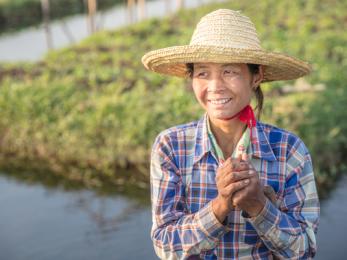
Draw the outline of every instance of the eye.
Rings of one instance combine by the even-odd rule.
[[[235,69],[225,69],[223,72],[224,75],[227,76],[233,76],[238,75],[239,72]]]
[[[200,78],[206,78],[207,76],[207,72],[205,71],[198,71],[195,73],[195,77]]]

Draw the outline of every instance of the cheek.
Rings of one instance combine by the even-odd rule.
[[[253,94],[252,91],[251,85],[247,79],[242,77],[237,78],[237,82],[233,82],[234,89],[233,87],[232,90],[236,95],[237,96],[244,100],[250,100]]]
[[[251,98],[252,96],[252,91],[250,87],[251,86],[245,85],[243,90],[242,95],[246,98]]]
[[[199,86],[193,85],[193,90],[195,95],[197,99],[200,103],[204,101],[205,93],[204,89],[203,88]]]
[[[246,103],[249,103],[251,101],[252,97],[252,92],[248,90],[244,92],[242,98]]]

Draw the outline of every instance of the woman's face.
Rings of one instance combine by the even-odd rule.
[[[195,63],[192,78],[192,84],[195,95],[200,104],[206,111],[212,121],[229,119],[239,112],[247,105],[250,103],[253,91],[260,83],[262,78],[262,69],[259,74],[252,75],[249,70],[247,64],[229,64],[207,63]]]

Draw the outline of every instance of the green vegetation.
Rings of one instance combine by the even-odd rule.
[[[40,0],[0,0],[0,34],[7,31],[12,31],[16,29],[38,24],[42,22],[43,18],[42,9]],[[61,18],[70,15],[81,13],[87,13],[87,8],[85,4],[85,0],[50,0],[50,18],[52,19]],[[110,7],[123,2],[122,0],[98,0],[98,9],[104,9]]]
[[[318,184],[323,188],[333,184],[338,174],[344,170],[343,159],[347,153],[347,123],[345,109],[347,101],[346,75],[347,54],[344,50],[347,45],[347,35],[343,33],[347,23],[347,1],[320,1],[316,0],[274,1],[241,1],[210,5],[194,10],[183,11],[169,18],[162,20],[154,19],[116,31],[99,33],[75,46],[51,53],[41,62],[34,64],[3,64],[0,68],[0,150],[2,167],[21,165],[27,167],[51,170],[68,178],[86,183],[93,186],[101,185],[104,180],[121,183],[125,180],[135,183],[148,183],[148,165],[150,149],[156,135],[162,130],[173,125],[198,119],[202,112],[184,80],[157,75],[143,69],[140,58],[146,51],[157,48],[188,43],[196,23],[201,16],[214,9],[223,7],[241,10],[254,21],[261,37],[264,48],[287,53],[312,62],[314,71],[305,81],[310,85],[323,84],[326,90],[280,94],[285,85],[302,85],[302,81],[264,84],[266,105],[263,120],[293,131],[303,139],[312,153]],[[132,173],[121,173],[120,168],[130,169]]]

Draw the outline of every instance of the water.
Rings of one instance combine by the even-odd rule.
[[[0,259],[15,260],[37,259],[49,260],[110,259],[156,259],[149,234],[151,225],[150,207],[148,203],[150,194],[145,200],[132,199],[121,195],[99,195],[92,191],[84,190],[67,191],[60,187],[48,187],[38,183],[30,184],[11,178],[1,173],[0,178],[0,188],[1,192],[0,201],[1,208],[0,215]],[[322,203],[322,211],[318,239],[319,250],[316,259],[320,260],[331,259],[345,259],[346,249],[345,235],[347,228],[347,223],[345,219],[347,212],[346,202],[347,198],[347,177],[341,180],[329,199]]]
[[[317,236],[318,246],[318,252],[316,260],[324,260],[328,259],[335,260],[340,260],[347,259],[347,245],[346,241],[347,225],[346,216],[347,218],[347,176],[345,176],[340,180],[339,180],[336,188],[328,199],[322,202],[321,209],[321,214],[318,237]]]
[[[101,259],[156,259],[149,236],[151,221],[149,205],[142,200],[134,199],[121,195],[112,195],[102,196],[93,191],[83,190],[66,190],[58,186],[50,187],[38,183],[30,184],[10,178],[6,175],[0,175],[0,188],[1,192],[0,201],[0,259],[8,260],[41,259]],[[347,250],[345,236],[347,229],[347,204],[347,176],[339,181],[338,185],[329,199],[323,202],[318,237],[318,253],[315,259],[321,260],[330,259],[346,259]],[[0,37],[0,61],[35,61],[41,58],[47,51],[44,32],[42,27],[37,27]],[[51,23],[54,47],[58,48],[71,44],[71,40],[64,31],[69,30],[75,43],[88,36],[86,18],[82,14]],[[98,15],[98,24],[107,29],[124,26],[128,23],[124,6],[118,6]],[[162,16],[166,14],[165,1],[153,1],[147,2],[146,17]],[[212,1],[185,0],[187,8]],[[172,2],[171,11],[177,9]]]
[[[70,260],[87,259],[155,259],[150,238],[150,227],[151,223],[150,208],[142,202],[119,195],[102,196],[88,190],[72,191],[65,191],[60,187],[49,188],[39,184],[28,184],[0,175],[0,188],[1,192],[0,201],[1,208],[0,215],[0,259],[9,260],[22,260],[33,259],[37,260],[58,259]]]
[[[43,26],[34,27],[15,33],[5,35],[0,37],[0,61],[8,61],[12,62],[19,61],[36,61],[42,58],[48,49],[47,46],[45,32]],[[87,17],[84,15],[75,15],[75,16],[52,22],[50,26],[53,42],[53,48],[59,48],[64,47],[85,38],[89,35],[87,24]],[[125,5],[119,5],[104,12],[99,12],[96,17],[96,23],[99,28],[108,29],[115,29],[129,24],[128,12]],[[146,1],[145,13],[147,18],[152,17],[161,17],[167,15],[168,12],[166,2],[162,0],[154,0],[150,1]],[[185,7],[188,8],[196,7],[209,2],[224,2],[220,0],[216,1],[206,0],[190,0],[185,2]],[[175,1],[170,0],[170,11],[173,12],[178,8]],[[134,18],[136,15],[137,11],[133,10]]]

